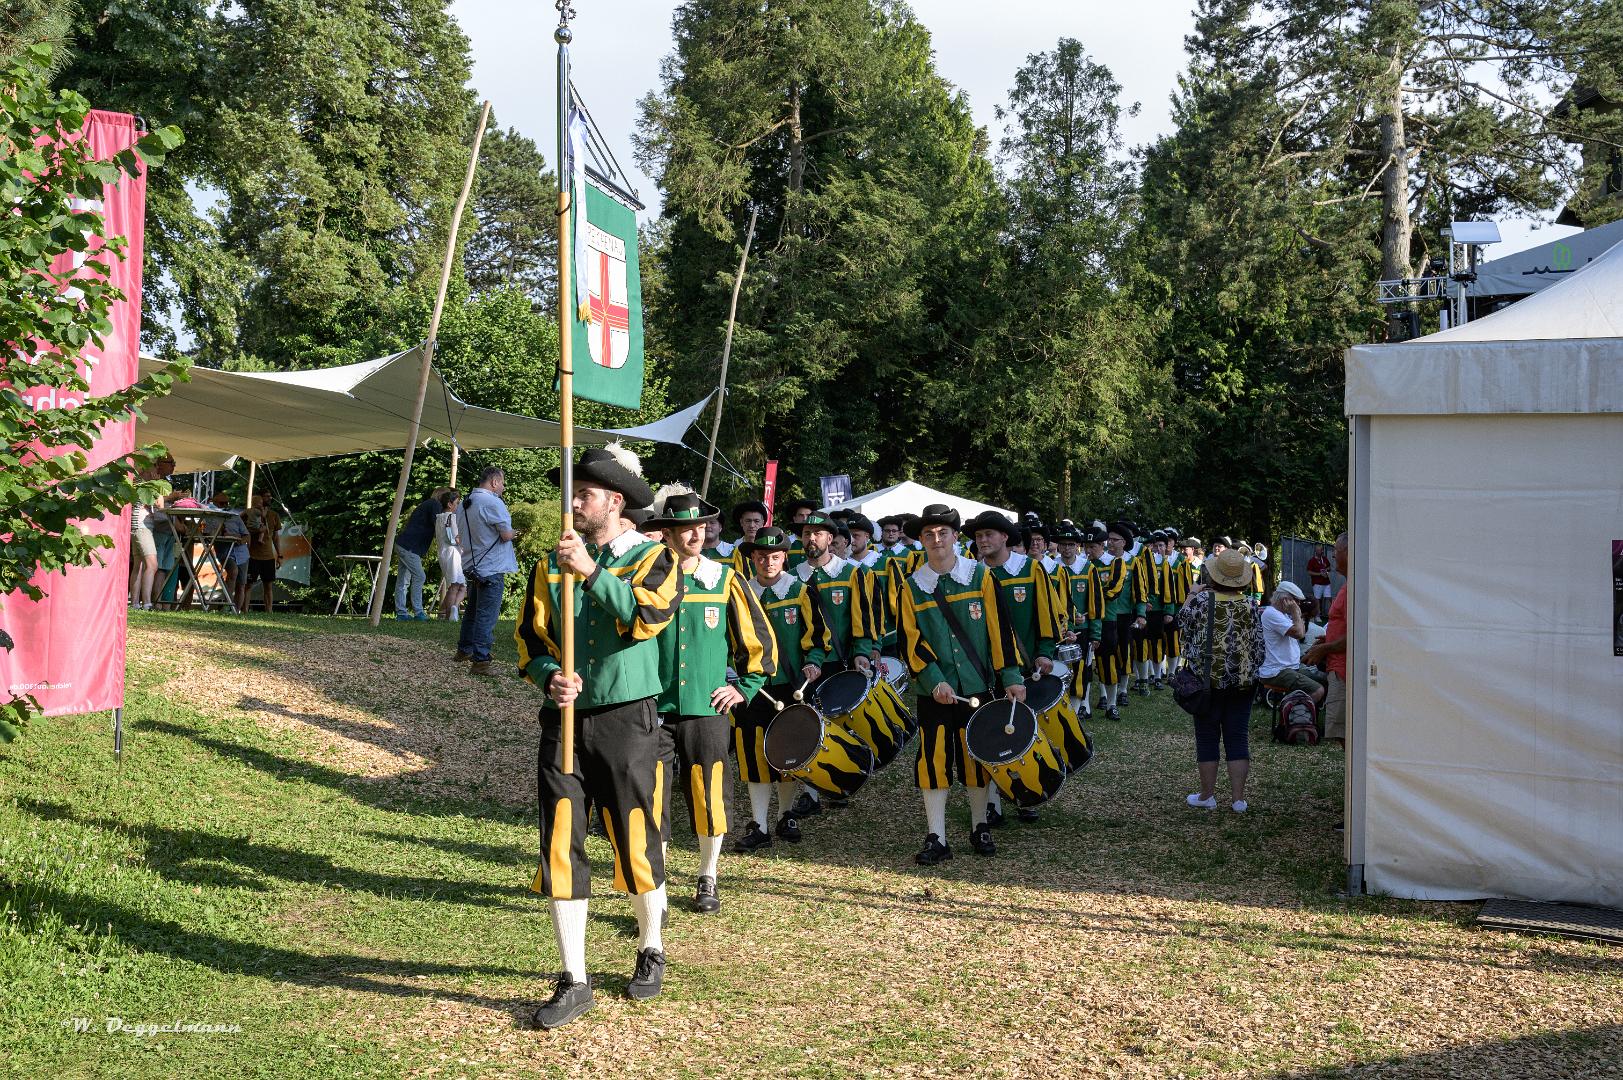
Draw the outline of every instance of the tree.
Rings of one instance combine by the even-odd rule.
[[[556,178],[535,143],[515,130],[495,128],[493,118],[482,147],[471,207],[474,225],[463,247],[465,275],[471,292],[479,294],[510,286],[521,289],[539,310],[554,311],[557,300]]]
[[[93,445],[103,425],[137,417],[141,403],[163,393],[180,369],[172,368],[110,395],[90,397],[83,350],[100,346],[111,329],[109,313],[121,294],[108,281],[107,260],[123,258],[124,240],[115,236],[97,249],[91,240],[103,230],[99,211],[82,208],[82,201],[102,199],[104,188],[144,160],[154,166],[180,141],[179,131],[166,127],[143,137],[136,148],[103,162],[91,159],[88,143],[67,138],[82,129],[91,106],[80,94],[50,91],[45,78],[54,54],[49,44],[36,43],[20,48],[21,61],[8,70],[8,92],[0,95],[0,138],[6,153],[0,164],[0,196],[12,211],[0,216],[0,276],[7,285],[0,299],[0,435],[0,602],[19,593],[36,600],[45,596],[41,575],[99,561],[99,552],[113,546],[111,537],[89,533],[79,523],[118,512],[137,499],[149,499],[167,490],[167,485],[136,477],[162,455],[152,446],[94,468],[82,448]],[[9,741],[35,706],[30,698],[0,700],[0,741]],[[42,407],[23,392],[40,386],[70,393],[73,404]],[[69,287],[52,269],[53,261],[70,253],[84,257]]]

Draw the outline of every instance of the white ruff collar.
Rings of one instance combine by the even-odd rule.
[[[846,565],[846,561],[839,556],[831,554],[825,564],[821,567],[813,567],[809,561],[804,561],[796,567],[796,572],[804,582],[811,582],[813,573],[820,569],[832,579],[841,575]]]
[[[1065,566],[1068,572],[1073,573],[1081,573],[1087,565],[1088,561],[1085,557],[1079,554],[1074,562],[1067,564],[1062,562],[1059,564]]]
[[[1156,565],[1162,565],[1165,561],[1165,556],[1158,554],[1151,554]]]
[[[715,549],[720,556],[724,558],[729,556],[734,552],[736,545],[730,542],[723,540],[719,540]]]
[[[1135,540],[1132,549],[1124,553],[1124,558],[1129,561],[1136,558],[1143,549],[1141,543]]]
[[[897,543],[888,546],[883,549],[892,554],[901,554],[909,550],[908,543],[899,540]]]
[[[777,600],[783,600],[795,583],[794,575],[787,573],[781,573],[778,577],[770,586],[764,585],[756,579],[750,579],[750,586],[758,599],[765,591],[771,591]]]
[[[960,554],[955,564],[948,573],[949,577],[960,585],[967,586],[971,584],[977,563]],[[912,575],[913,580],[925,593],[934,593],[940,575],[925,562]]]
[[[722,564],[701,555],[699,559],[699,563],[693,572],[693,577],[708,589],[714,589],[721,579],[724,568]]]
[[[1027,555],[1017,552],[1010,552],[1002,567],[1010,576],[1017,576],[1022,572],[1030,561]]]
[[[609,542],[605,547],[616,558],[622,557],[634,548],[643,543],[652,543],[637,530],[628,528]]]
[[[1166,562],[1170,565],[1177,565],[1181,557],[1180,554],[1175,552],[1173,554],[1166,556]]]
[[[865,568],[872,568],[878,561],[880,556],[878,551],[870,546],[862,557],[856,561]]]
[[[1098,561],[1100,565],[1108,567],[1111,563],[1115,561],[1116,557],[1106,550],[1100,556]]]

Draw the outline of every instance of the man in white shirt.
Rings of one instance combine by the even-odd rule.
[[[1290,692],[1300,690],[1309,694],[1316,704],[1322,702],[1326,692],[1326,684],[1313,669],[1303,667],[1300,662],[1300,646],[1307,629],[1299,605],[1304,598],[1300,588],[1290,581],[1283,581],[1276,589],[1270,601],[1261,611],[1265,650],[1265,659],[1257,674],[1265,684]]]

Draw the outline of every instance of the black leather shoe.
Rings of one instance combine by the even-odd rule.
[[[1106,718],[1111,721],[1118,722],[1122,719],[1119,710],[1114,707],[1106,708]]]
[[[592,991],[588,982],[572,982],[566,974],[561,974],[558,979],[553,995],[534,1014],[535,1028],[542,1030],[552,1030],[566,1025],[592,1009],[594,1002]]]
[[[1017,813],[1017,819],[1023,823],[1032,823],[1039,820],[1039,816],[1037,810],[1030,808],[1020,808]]]
[[[628,983],[626,991],[627,996],[635,1000],[645,1000],[655,997],[660,993],[666,962],[664,953],[658,949],[649,948],[639,950],[633,975]]]
[[[930,832],[927,836],[924,846],[915,856],[915,860],[919,865],[932,866],[951,859],[952,853],[936,834]]]
[[[735,843],[734,848],[735,852],[746,853],[771,845],[772,841],[771,835],[760,827],[758,823],[752,819],[748,822],[744,833]]]
[[[802,791],[797,797],[788,812],[796,818],[803,818],[817,815],[821,813],[821,808],[819,800],[814,798],[806,791]]]
[[[1163,685],[1161,677],[1157,676],[1152,680],[1152,688],[1155,690],[1161,690]]]
[[[1125,708],[1130,704],[1129,699],[1129,694],[1124,691],[1117,696],[1115,709],[1121,709]]]
[[[970,843],[973,850],[978,854],[984,856],[991,856],[996,854],[996,846],[988,826],[984,824],[972,830],[970,837]]]
[[[986,823],[989,827],[996,828],[1001,827],[1004,823],[1004,816],[1000,808],[993,806],[988,806]]]
[[[1146,682],[1141,682],[1139,686],[1139,691],[1141,695],[1146,697],[1150,696],[1150,685]]]
[[[710,914],[719,911],[721,905],[717,894],[715,877],[701,876],[698,880],[692,906],[692,910],[698,913]]]
[[[796,817],[790,812],[780,816],[775,829],[777,836],[787,842],[792,843],[799,843],[802,838],[802,833]]]

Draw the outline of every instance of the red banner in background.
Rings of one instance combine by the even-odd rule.
[[[33,695],[48,716],[92,712],[122,706],[124,693],[130,529],[128,508],[120,516],[82,524],[87,531],[112,536],[114,547],[97,552],[102,563],[35,579],[48,595],[36,603],[20,593],[4,598],[0,622],[16,642],[15,651],[0,650],[0,684],[10,696]],[[106,235],[126,237],[125,258],[109,263],[109,278],[125,297],[111,308],[112,330],[101,348],[86,347],[82,361],[93,398],[130,386],[138,377],[145,194],[144,170],[105,191],[100,207],[91,204],[80,209],[101,209]],[[83,133],[97,159],[108,159],[132,146],[139,138],[133,116],[97,110],[89,113]],[[134,421],[107,427],[87,453],[93,468],[134,450]],[[20,390],[37,410],[82,404],[83,395],[49,386]],[[69,279],[84,257],[65,255],[52,265],[54,273]]]
[[[775,493],[778,463],[773,459],[766,463],[765,469],[762,501],[767,505],[766,525],[771,525],[773,520],[775,503]]]

